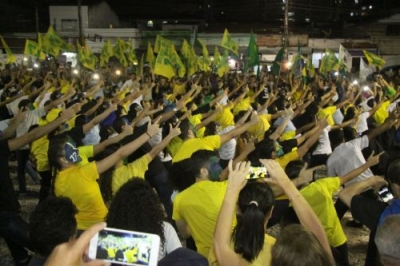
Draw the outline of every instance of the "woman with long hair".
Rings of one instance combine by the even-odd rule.
[[[323,228],[314,212],[277,162],[270,160],[259,160],[266,168],[269,175],[266,182],[279,186],[290,200],[303,226],[308,229],[295,231],[301,235],[309,235],[305,238],[301,238],[292,231],[281,232],[291,236],[290,242],[285,238],[277,241],[266,233],[266,226],[271,214],[274,202],[272,191],[265,182],[247,182],[246,178],[251,164],[243,162],[236,165],[233,170],[231,161],[229,165],[229,174],[227,190],[214,233],[214,250],[217,260],[210,258],[211,265],[311,265],[333,265],[333,259],[329,244]],[[294,247],[305,244],[298,240],[309,239],[308,245],[315,245],[317,249],[303,249],[303,253],[288,260],[289,255],[284,258],[285,254],[290,254],[296,251]],[[234,217],[236,205],[238,214],[238,222],[232,236],[230,228]],[[306,264],[302,258],[310,258]]]
[[[164,221],[165,217],[161,203],[158,196],[148,182],[140,178],[132,178],[119,189],[112,202],[109,211],[106,221],[108,226],[111,227],[126,230],[155,234],[161,237],[161,245],[158,258],[159,260],[181,246],[181,244],[176,232],[172,226],[172,225]]]

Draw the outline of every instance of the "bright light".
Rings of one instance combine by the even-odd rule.
[[[373,7],[371,4],[369,7],[370,11]]]
[[[368,86],[364,86],[363,89],[363,91],[368,91],[370,88]]]
[[[236,61],[233,59],[229,59],[228,62],[230,67],[233,68],[236,66]]]
[[[121,71],[120,70],[116,70],[115,73],[117,76],[121,75]]]
[[[150,28],[152,28],[154,24],[152,20],[150,20],[147,22],[147,26]]]
[[[355,80],[351,83],[354,85],[358,85],[358,81],[356,80]]]
[[[133,65],[138,65],[138,63],[136,62],[134,62]]]
[[[292,64],[292,62],[287,62],[286,65],[287,63],[287,68],[291,68]]]
[[[33,67],[35,68],[39,68],[39,65],[36,63],[34,63]]]
[[[29,58],[25,57],[24,56],[23,61],[28,61],[28,59]]]
[[[334,75],[337,76],[339,75],[339,72],[335,72]]]
[[[95,73],[94,73],[92,77],[94,80],[98,80],[100,78],[99,74]]]
[[[74,69],[73,72],[73,74],[78,75],[79,73],[80,72],[76,69]]]

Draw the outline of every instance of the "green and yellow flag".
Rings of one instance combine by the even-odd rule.
[[[98,58],[94,55],[90,49],[90,48],[85,42],[85,59],[84,66],[92,70],[94,70],[96,69],[96,65],[98,61]]]
[[[162,46],[170,46],[175,47],[173,43],[169,40],[157,34],[154,48],[154,52],[158,54]]]
[[[223,37],[221,41],[220,47],[221,46],[231,51],[236,55],[238,55],[239,49],[239,47],[237,43],[232,40],[227,29],[225,29]]]
[[[201,46],[202,48],[202,52],[203,58],[201,66],[201,69],[204,71],[209,71],[211,70],[210,66],[211,62],[211,59],[210,59],[208,50],[206,44],[202,40],[198,38],[197,40]]]
[[[169,79],[175,76],[175,67],[171,59],[172,59],[173,56],[171,47],[165,46],[161,46],[155,62],[154,74],[160,75],[165,77]]]
[[[146,56],[146,60],[152,69],[154,69],[155,65],[155,58],[152,46],[150,42],[148,42],[148,46]]]
[[[338,71],[340,66],[339,61],[339,60],[336,56],[330,49],[326,49],[325,54],[321,61],[321,64],[319,70],[321,74],[325,74],[330,71]]]
[[[6,42],[5,41],[2,36],[0,36],[2,44],[6,52],[7,56],[7,64],[10,64],[16,62],[16,56],[14,55],[13,54],[11,50],[8,46]]]
[[[309,54],[305,67],[306,71],[307,69],[308,75],[309,77],[313,78],[315,75],[315,68],[312,62],[311,57]]]
[[[136,65],[138,64],[138,60],[136,56],[134,48],[130,39],[127,43],[126,41],[127,52],[127,56],[128,62],[134,65]]]
[[[369,52],[365,50],[363,50],[363,52],[367,60],[370,65],[374,65],[380,68],[386,63],[384,59],[383,59],[377,55],[371,52]]]
[[[197,70],[198,62],[198,58],[192,46],[184,39],[183,43],[182,44],[181,49],[180,51],[188,73],[188,75],[193,75]]]
[[[110,40],[106,40],[108,41],[103,45],[100,55],[100,66],[102,67],[106,66],[109,60],[109,58],[113,56],[113,48]]]
[[[217,66],[219,63],[221,59],[221,56],[217,47],[217,45],[214,50],[214,58],[213,62],[214,66]]]
[[[118,39],[116,44],[114,45],[113,49],[113,53],[114,55],[124,67],[126,67],[128,66],[128,62],[126,58],[124,52],[125,54],[126,46],[124,40]]]
[[[24,51],[24,55],[26,55],[36,57],[37,53],[38,45],[37,43],[31,40],[26,39]]]
[[[73,45],[69,44],[60,37],[54,29],[53,26],[50,25],[47,32],[42,40],[42,45],[41,49],[46,52],[56,57],[57,57],[60,51],[60,50],[67,51],[75,51],[75,49]]]
[[[222,58],[221,56],[217,66],[217,73],[219,77],[221,77],[225,74],[229,72],[229,64],[228,62],[229,56],[228,52],[225,48]]]
[[[139,64],[136,68],[136,73],[137,77],[142,77],[143,75],[144,59],[144,54],[142,54],[141,57]]]
[[[36,57],[40,59],[40,60],[44,60],[46,59],[46,55],[42,48],[43,47],[43,43],[44,35],[42,33],[38,33],[38,41],[37,52]]]

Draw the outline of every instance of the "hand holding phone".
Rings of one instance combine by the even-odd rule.
[[[160,239],[159,235],[138,232],[122,230],[110,228],[105,228],[93,237],[90,242],[88,254],[90,259],[100,259],[112,263],[128,265],[157,265],[158,259],[158,253],[160,245]]]
[[[268,176],[268,174],[266,168],[263,166],[251,166],[250,169],[249,173],[247,174],[246,179],[252,179],[267,178]]]

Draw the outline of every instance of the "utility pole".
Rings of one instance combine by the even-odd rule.
[[[39,5],[38,1],[36,1],[35,12],[35,18],[36,34],[37,40],[39,43],[39,22],[38,7],[38,3]]]
[[[285,60],[288,60],[288,51],[289,39],[288,41],[289,33],[289,23],[288,14],[289,0],[285,0],[285,5],[284,22],[284,48],[285,46],[284,52],[284,56]]]
[[[81,9],[81,0],[78,0],[78,29],[79,39],[79,43],[82,47],[84,45],[84,41],[82,28],[82,24]]]

